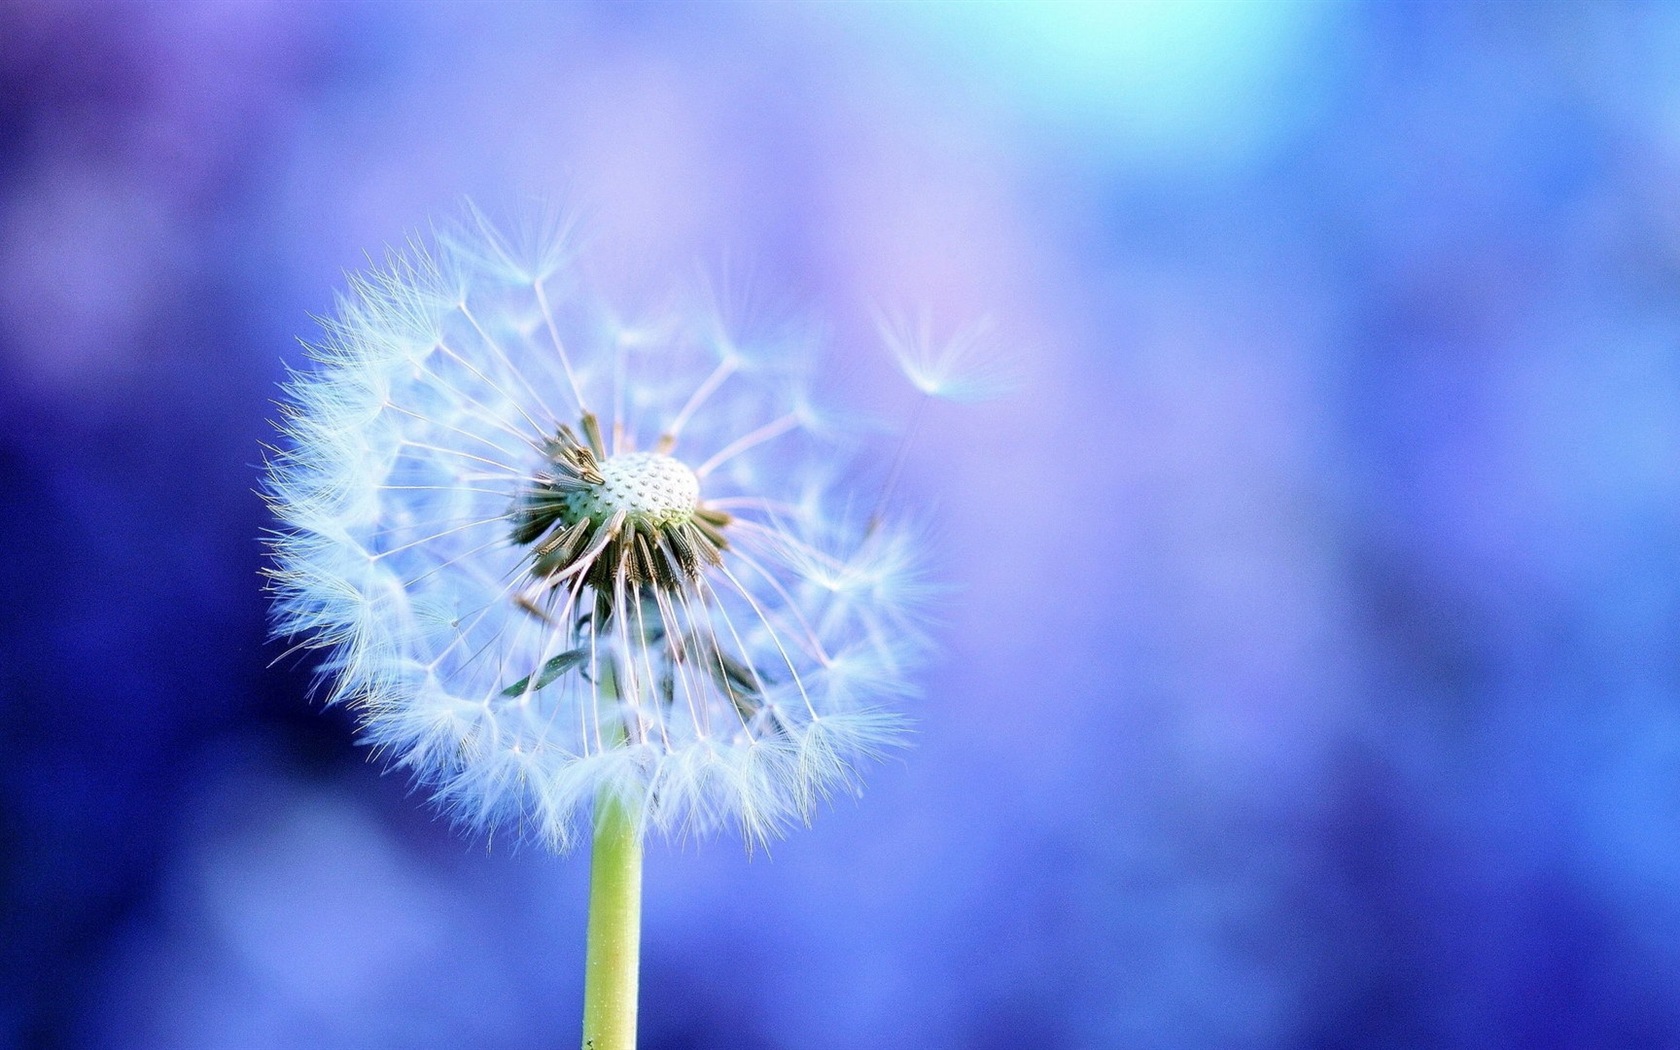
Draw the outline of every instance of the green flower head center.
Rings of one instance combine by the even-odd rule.
[[[544,445],[546,462],[519,498],[510,516],[514,543],[529,547],[534,590],[514,598],[530,611],[539,597],[552,598],[578,585],[589,586],[602,596],[646,585],[671,593],[693,584],[707,565],[718,565],[729,543],[722,530],[732,521],[727,513],[701,504],[699,476],[683,462],[659,452],[634,452],[608,457],[595,453],[601,442],[591,416],[583,421],[592,443],[585,445],[569,427],[561,426]]]
[[[627,520],[652,532],[692,522],[699,501],[700,485],[696,474],[681,461],[660,453],[636,452],[611,457],[598,465],[601,482],[567,494],[560,516],[565,525],[575,524],[586,519],[598,526],[607,523],[622,511]]]

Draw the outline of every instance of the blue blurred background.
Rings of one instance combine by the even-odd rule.
[[[1599,3],[441,4],[6,2],[0,17],[0,1046],[113,1048],[520,1048],[576,1045],[586,863],[459,837],[353,744],[347,717],[307,703],[308,673],[265,640],[257,474],[278,379],[350,270],[470,195],[493,201],[535,192],[586,203],[595,240],[659,280],[728,258],[776,298],[831,320],[839,353],[863,355],[870,304],[921,303],[953,321],[990,313],[1022,353],[1018,396],[976,409],[940,409],[913,450],[904,492],[938,523],[936,561],[954,582],[914,749],[766,856],[731,840],[654,848],[649,857],[643,1008],[647,1049],[1674,1048],[1680,1043],[1680,5]],[[860,363],[850,382],[892,405],[890,377]]]

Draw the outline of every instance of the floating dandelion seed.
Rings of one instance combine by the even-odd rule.
[[[269,495],[283,528],[272,541],[278,631],[325,650],[329,699],[354,705],[366,740],[424,782],[455,817],[472,826],[513,825],[563,850],[602,791],[630,802],[642,825],[695,832],[733,824],[758,839],[809,815],[816,800],[853,784],[856,764],[899,740],[901,720],[882,706],[906,689],[905,671],[921,647],[913,610],[922,594],[911,537],[852,514],[831,485],[839,450],[817,438],[819,419],[806,398],[810,344],[759,361],[745,332],[724,333],[710,315],[632,330],[577,294],[563,232],[517,245],[475,216],[429,251],[415,246],[378,272],[356,277],[313,353],[320,367],[290,381],[282,450],[270,464]]]
[[[1016,380],[1009,361],[1001,354],[988,322],[977,322],[941,338],[936,336],[931,316],[925,312],[914,315],[878,314],[877,328],[901,370],[917,390],[927,397],[957,402],[979,402],[995,398],[1014,387]]]

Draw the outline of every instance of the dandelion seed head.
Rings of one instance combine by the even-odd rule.
[[[927,594],[916,538],[889,523],[835,510],[859,504],[847,458],[866,443],[868,429],[824,405],[810,330],[784,324],[736,331],[713,309],[637,318],[636,323],[585,293],[569,222],[551,215],[531,229],[505,235],[475,211],[427,245],[413,244],[373,272],[355,276],[311,351],[316,368],[290,377],[283,414],[284,449],[270,460],[266,491],[281,526],[270,541],[275,631],[321,651],[326,700],[355,707],[364,740],[393,765],[409,770],[458,821],[474,827],[510,826],[558,850],[567,847],[602,791],[630,798],[650,829],[698,834],[730,825],[760,839],[808,817],[823,798],[858,789],[858,767],[901,740],[904,722],[888,705],[903,694],[927,645],[918,622]]]

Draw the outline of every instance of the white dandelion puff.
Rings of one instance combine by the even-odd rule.
[[[553,216],[532,235],[505,236],[475,211],[431,248],[414,244],[377,271],[356,276],[311,353],[317,365],[288,382],[283,447],[270,461],[266,491],[281,525],[271,540],[276,631],[322,651],[327,700],[355,707],[364,740],[419,779],[456,818],[473,827],[514,826],[558,849],[567,847],[602,793],[625,801],[642,828],[701,832],[732,825],[759,839],[808,816],[831,792],[856,790],[858,765],[901,741],[903,722],[891,709],[925,645],[918,617],[928,591],[910,533],[844,513],[842,453],[860,442],[813,392],[811,342],[780,330],[771,346],[750,345],[709,314],[629,322],[583,293],[566,221]],[[969,400],[991,382],[967,348],[907,339],[893,343],[908,376],[924,393]]]

